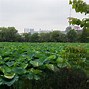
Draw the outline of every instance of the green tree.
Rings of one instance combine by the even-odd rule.
[[[39,36],[39,41],[42,42],[50,42],[50,33],[40,33]]]
[[[70,24],[76,25],[74,24],[80,25],[83,29],[83,31],[81,37],[81,42],[89,42],[89,17],[85,18],[82,19],[82,20],[75,18],[69,18]],[[88,4],[82,0],[70,0],[70,3],[68,4],[71,4],[73,9],[75,9],[76,12],[84,13],[85,15],[89,15],[89,4]]]
[[[16,36],[18,31],[13,27],[7,27],[9,28],[1,27],[0,30],[0,41],[10,41],[11,42],[16,40]]]
[[[8,29],[4,27],[0,27],[0,41],[5,41],[6,40],[6,36],[5,38],[6,35],[6,32],[4,32]]]
[[[15,41],[18,42],[24,42],[24,37],[20,34],[18,33],[16,36],[16,37]]]
[[[65,38],[65,34],[64,34],[59,31],[54,31],[50,33],[51,37],[51,41],[56,42],[63,42],[63,41]]]
[[[31,35],[31,42],[39,42],[39,34],[37,33],[35,33]]]
[[[73,28],[72,30],[71,30],[67,32],[67,36],[68,42],[76,42],[78,38],[77,33]]]
[[[51,35],[51,40],[54,42],[58,42],[59,40],[59,31],[54,31],[50,33]]]
[[[84,27],[81,37],[81,42],[89,42],[89,28],[85,29]]]
[[[24,41],[29,42],[31,41],[31,33],[23,33],[22,36],[24,40]]]

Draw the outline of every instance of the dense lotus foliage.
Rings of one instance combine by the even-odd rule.
[[[64,43],[0,43],[0,85],[6,84],[4,85],[10,86],[14,84],[17,81],[22,78],[32,80],[32,79],[39,80],[43,74],[44,75],[48,70],[50,70],[55,72],[62,68],[66,68],[70,70],[73,68],[82,69],[89,77],[89,44],[73,43],[75,44],[67,43],[68,44]]]

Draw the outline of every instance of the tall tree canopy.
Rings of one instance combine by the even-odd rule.
[[[69,20],[70,24],[76,25],[75,24],[80,26],[84,29],[83,30],[81,37],[81,41],[84,42],[89,42],[89,17],[85,17],[87,18],[83,18],[82,20],[75,18],[69,18]],[[71,4],[73,9],[75,9],[76,12],[80,12],[81,14],[84,13],[85,15],[89,15],[89,4],[88,4],[82,0],[70,0],[69,4]]]
[[[10,27],[6,28],[4,27],[0,27],[0,41],[15,41],[17,34],[18,31],[14,28],[16,27]]]

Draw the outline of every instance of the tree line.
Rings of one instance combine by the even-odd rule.
[[[85,32],[85,30],[81,32],[79,32],[73,29],[70,29],[66,34],[61,32],[62,31],[55,31],[44,33],[35,33],[33,34],[29,33],[25,33],[19,34],[17,30],[16,31],[15,27],[6,27],[8,28],[4,27],[0,27],[0,42],[89,42],[89,40],[86,39],[88,39],[87,37],[84,41],[84,39],[86,35],[87,34],[83,35],[85,34],[83,33],[87,33],[87,31]]]

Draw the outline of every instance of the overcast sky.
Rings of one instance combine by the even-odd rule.
[[[58,30],[65,30],[65,29],[68,25],[68,21],[67,17],[69,17],[70,11],[70,7],[71,7],[68,3],[69,0],[0,0],[0,26],[4,26],[9,27],[7,26],[12,26],[16,27],[16,28],[19,32],[23,32],[24,28],[34,28],[36,30],[42,29],[45,30],[57,29]],[[71,16],[81,18],[86,16],[80,14],[76,14],[74,10],[72,10],[71,15]],[[89,4],[89,0],[84,0],[87,1]]]

